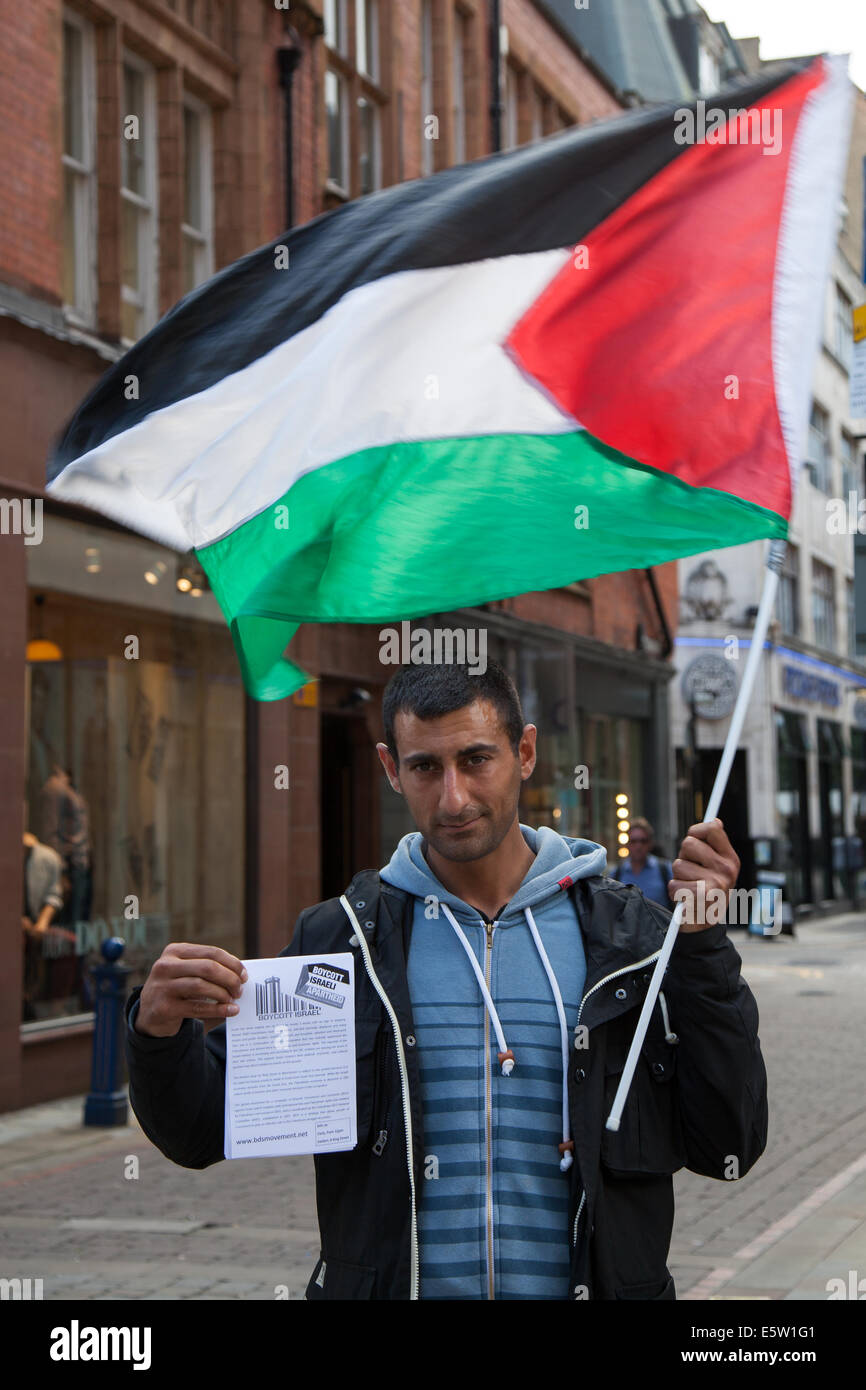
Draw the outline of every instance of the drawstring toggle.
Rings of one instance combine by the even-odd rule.
[[[508,1077],[512,1072],[515,1065],[515,1061],[513,1052],[510,1048],[506,1050],[498,1053],[498,1060],[501,1065],[502,1075]]]

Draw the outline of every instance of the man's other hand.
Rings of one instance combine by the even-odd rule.
[[[241,995],[243,982],[248,978],[241,961],[221,948],[187,943],[169,943],[154,964],[140,995],[139,1008],[135,1021],[135,1031],[144,1035],[162,1037],[176,1035],[185,1018],[222,1019],[239,1011],[235,1000]]]

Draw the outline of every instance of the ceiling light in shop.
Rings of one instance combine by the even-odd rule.
[[[144,577],[147,582],[152,585],[157,585],[167,572],[167,565],[161,560],[157,560],[149,569],[144,572]]]
[[[628,835],[624,833],[620,833],[618,836],[618,841],[620,845],[624,845],[628,844]]]
[[[628,803],[628,796],[625,794],[616,794],[615,801],[618,806],[621,806]]]
[[[89,573],[99,573],[101,570],[101,562],[99,549],[96,547],[89,547],[85,549],[85,570]]]
[[[628,850],[624,848],[620,848],[618,851],[618,855],[620,858],[624,858],[628,857]]]
[[[204,571],[194,558],[188,556],[182,561],[178,562],[176,577],[176,587],[179,592],[188,594],[194,598],[201,597],[203,593],[209,586]]]

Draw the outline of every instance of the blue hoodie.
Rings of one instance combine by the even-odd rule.
[[[404,835],[380,877],[416,897],[408,972],[420,1067],[425,1146],[424,1181],[419,1197],[420,1297],[424,1299],[567,1299],[569,1294],[568,1176],[559,1171],[563,1094],[562,1034],[552,990],[524,910],[530,908],[562,996],[569,1040],[575,1027],[586,974],[583,940],[573,906],[564,889],[575,879],[605,871],[606,850],[596,843],[522,825],[520,829],[535,858],[522,883],[488,932],[479,911],[444,888],[424,858],[420,832]],[[442,907],[446,904],[462,929],[484,974],[508,1044],[517,1061],[512,1075],[503,1077],[497,1058],[499,1046],[465,949]]]

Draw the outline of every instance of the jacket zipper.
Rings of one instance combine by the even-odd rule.
[[[611,980],[621,975],[626,974],[648,964],[657,959],[661,952],[661,947],[658,951],[640,961],[634,962],[613,972],[599,980],[582,998],[578,1013],[578,1027],[584,1005],[589,996]],[[581,1197],[573,1227],[572,1245],[576,1246],[579,1219],[586,1199],[586,1192],[584,1188]]]
[[[410,1272],[410,1300],[419,1299],[419,1253],[413,1143],[410,1096],[407,1066],[399,1022],[392,1004],[374,969],[369,946],[356,915],[343,894],[339,900],[355,925],[357,938],[368,975],[390,1018],[395,1040],[400,1076],[411,1205]]]
[[[485,1121],[486,1143],[486,1238],[488,1285],[488,1300],[495,1300],[493,1231],[492,1156],[492,1083],[490,1053],[490,1019],[488,1010],[484,1008],[484,1042],[486,1110]],[[485,983],[490,987],[493,939],[496,923],[482,920],[486,935],[485,966]]]

